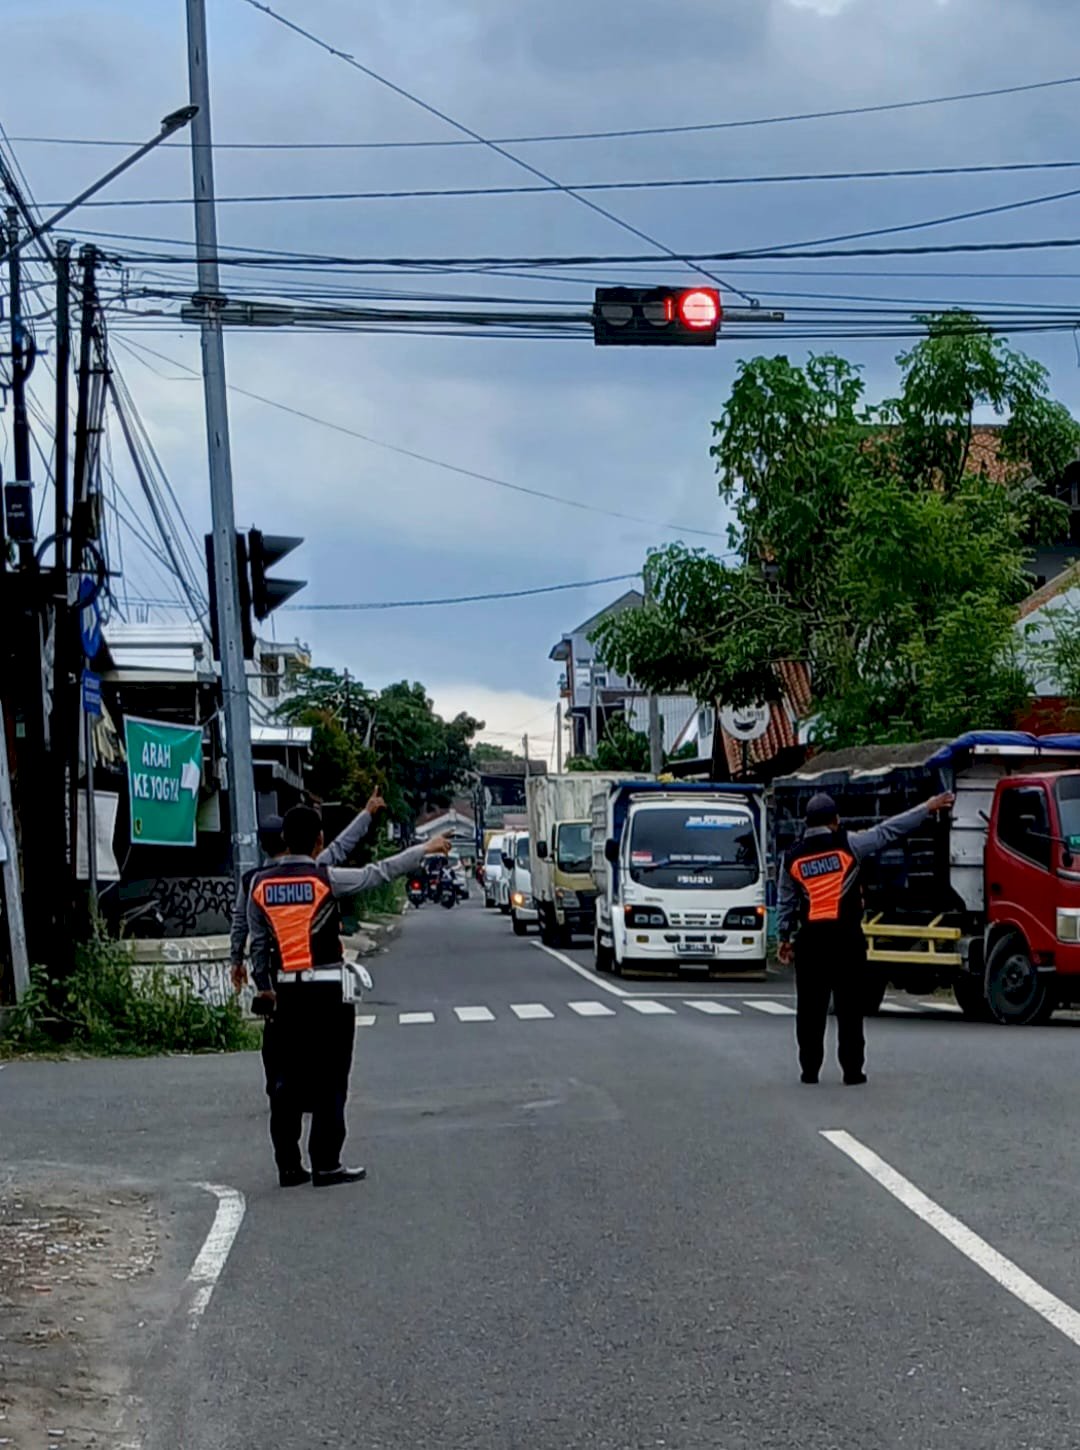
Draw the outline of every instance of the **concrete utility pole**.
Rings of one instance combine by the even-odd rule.
[[[220,293],[208,68],[205,0],[187,0],[188,59],[191,104],[199,108],[192,121],[192,152],[201,336],[214,547],[215,579],[226,729],[226,750],[234,871],[237,876],[257,864],[255,803],[250,724],[250,706],[245,666],[236,561],[236,537],[221,309],[226,300]]]
[[[556,773],[561,774],[563,770],[562,712],[561,701],[556,705],[555,716],[556,765]]]
[[[655,776],[661,774],[663,767],[663,755],[661,721],[657,696],[650,690],[648,694],[648,732],[650,763],[650,773]],[[644,572],[644,600],[647,607],[651,599],[648,566]]]

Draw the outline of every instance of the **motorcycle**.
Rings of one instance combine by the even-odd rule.
[[[452,877],[447,872],[443,878],[440,890],[439,901],[444,908],[449,909],[454,907],[458,899],[458,892]]]
[[[423,880],[417,876],[409,880],[407,886],[407,897],[414,909],[419,909],[427,897],[427,889]]]

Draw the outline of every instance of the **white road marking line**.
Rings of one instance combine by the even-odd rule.
[[[461,1022],[487,1022],[495,1020],[495,1016],[486,1006],[476,1007],[457,1007],[453,1009],[455,1014]]]
[[[844,1130],[822,1130],[822,1136],[859,1166],[894,1197],[1008,1292],[1043,1318],[1076,1345],[1080,1347],[1080,1313],[1046,1289],[959,1220],[942,1208],[865,1145]]]
[[[218,1198],[218,1204],[213,1223],[187,1278],[187,1282],[195,1288],[188,1311],[192,1329],[197,1326],[208,1305],[244,1218],[246,1205],[244,1196],[238,1189],[207,1183],[200,1183],[195,1186]]]
[[[435,1014],[432,1012],[404,1012],[399,1014],[398,1020],[400,1025],[407,1025],[430,1024],[435,1022]]]
[[[880,1011],[884,1014],[892,1014],[897,1015],[910,1014],[919,1010],[909,1005],[890,1001],[886,1001],[882,1003]]]
[[[684,1005],[707,1015],[740,1015],[737,1009],[712,999],[703,1000],[687,1000]]]
[[[356,1021],[357,1028],[365,1028],[375,1026],[377,1018],[375,1014],[365,1014],[363,1015],[358,1015]]]
[[[963,1011],[958,1004],[949,1002],[935,1001],[921,1004],[931,1010],[955,1014],[959,1014]]]
[[[520,1020],[532,1020],[551,1019],[555,1015],[545,1006],[538,1003],[526,1003],[524,1004],[511,1004],[510,1009]]]
[[[654,1000],[644,999],[635,999],[627,998],[625,1005],[643,1015],[659,1015],[663,1014],[674,1015],[674,1009]]]
[[[570,1009],[577,1014],[584,1017],[594,1017],[616,1015],[613,1009],[598,1001],[572,1001],[567,1004]]]
[[[606,981],[601,977],[570,958],[563,953],[540,942],[535,942],[531,944],[566,966],[593,985],[619,998],[624,998],[630,995],[626,990]]]
[[[744,999],[743,1005],[763,1013],[773,1015],[795,1015],[795,1009],[783,1003],[768,999]]]

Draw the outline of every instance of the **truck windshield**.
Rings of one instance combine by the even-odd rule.
[[[517,843],[516,852],[516,861],[519,866],[528,867],[530,859],[530,842],[528,837],[520,837]]]
[[[556,863],[558,869],[567,873],[584,873],[591,869],[592,854],[591,841],[591,823],[582,821],[565,823],[560,825],[557,830]]]
[[[492,842],[489,846],[486,862],[487,865],[501,865],[502,857],[502,847],[500,842]]]
[[[706,806],[696,805],[643,810],[634,816],[630,844],[630,875],[634,881],[661,889],[720,890],[740,889],[756,882],[761,872],[755,830],[748,816]]]
[[[1069,849],[1074,852],[1080,851],[1080,775],[1065,775],[1056,783],[1056,794],[1061,830],[1061,835]]]

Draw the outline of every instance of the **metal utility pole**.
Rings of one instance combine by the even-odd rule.
[[[556,759],[556,770],[558,774],[562,774],[563,766],[562,716],[561,702],[556,704],[555,719]]]
[[[2,704],[0,704],[0,841],[3,845],[2,874],[4,893],[4,913],[7,923],[16,1002],[20,1002],[30,985],[29,959],[23,915],[22,884],[20,876],[7,741],[6,723]]]
[[[192,153],[201,337],[214,547],[215,580],[226,730],[226,751],[234,872],[238,875],[257,864],[256,827],[248,687],[245,667],[235,542],[236,537],[221,309],[226,300],[220,292],[214,182],[205,0],[186,0],[190,101],[198,109],[192,120]]]
[[[524,770],[524,776],[526,781],[530,778],[529,745],[528,734],[523,734]]]
[[[69,379],[71,358],[70,299],[70,242],[60,241],[56,250],[56,358],[54,482],[55,502],[54,529],[56,535],[55,554],[56,594],[67,595],[66,538],[69,523],[68,498]]]
[[[595,673],[596,663],[595,658],[590,666],[590,725],[591,745],[590,754],[595,757],[598,744],[598,705]]]
[[[16,206],[9,206],[6,213],[11,345],[12,436],[15,476],[14,483],[29,490],[31,483],[31,441],[26,396],[26,382],[33,368],[34,350],[26,346],[26,335],[22,320],[20,240],[19,212]],[[34,546],[32,537],[28,540],[23,536],[19,543],[20,564],[30,570],[34,564]]]

